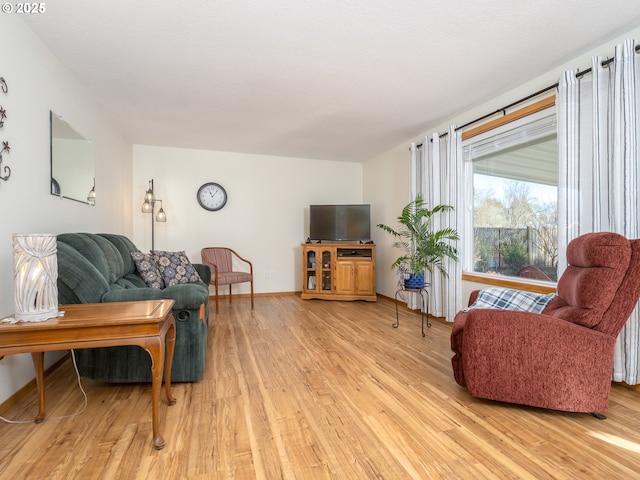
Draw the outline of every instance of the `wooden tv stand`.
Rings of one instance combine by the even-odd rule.
[[[356,300],[377,301],[375,286],[375,244],[329,243],[304,243],[302,247],[302,257],[303,281],[301,299],[318,299],[351,301]]]

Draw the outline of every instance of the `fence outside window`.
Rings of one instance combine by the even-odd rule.
[[[548,227],[534,228],[505,228],[475,227],[474,232],[474,272],[534,279],[557,282],[557,229]]]

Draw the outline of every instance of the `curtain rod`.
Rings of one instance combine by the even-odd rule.
[[[473,124],[495,115],[501,112],[506,116],[506,110],[512,107],[531,99],[548,91],[558,87],[559,83],[556,83],[536,92],[520,99],[510,104],[498,109],[493,112],[484,115],[462,125],[455,128],[455,131],[465,128]],[[592,68],[590,67],[575,74],[576,78],[579,78],[591,72]],[[614,61],[615,57],[611,57],[601,62],[601,66],[605,67]],[[640,45],[635,45],[635,52],[640,54]],[[439,133],[439,138],[441,138],[448,135],[448,132]],[[424,144],[420,143],[415,148],[421,148]]]

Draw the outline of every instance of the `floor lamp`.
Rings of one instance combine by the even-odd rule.
[[[155,233],[155,222],[166,222],[166,215],[162,207],[162,199],[155,199],[154,193],[153,178],[149,182],[149,187],[145,194],[143,203],[141,208],[143,213],[151,213],[152,245],[151,250],[155,250],[155,245],[154,241]],[[160,207],[156,215],[154,217],[155,204],[159,202],[160,203]]]

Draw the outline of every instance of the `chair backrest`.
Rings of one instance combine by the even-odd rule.
[[[208,247],[201,250],[201,254],[203,263],[209,265],[212,270],[214,265],[218,270],[221,273],[232,271],[232,255],[230,249],[222,247]]]
[[[614,336],[618,335],[637,303],[640,296],[640,240],[628,240],[624,236],[609,232],[596,232],[586,234],[572,240],[567,247],[567,268],[558,282],[557,296],[546,308],[544,313],[559,318]]]

